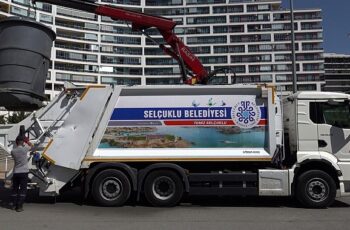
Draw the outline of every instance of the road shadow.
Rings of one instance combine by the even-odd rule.
[[[184,200],[184,202],[188,202],[192,206],[216,207],[263,207],[278,208],[282,207],[295,208],[303,208],[299,203],[294,197],[242,197],[228,196],[226,197],[190,197]],[[345,208],[350,207],[350,204],[337,200],[332,204],[331,208]],[[187,203],[182,203],[185,204]]]
[[[25,203],[36,203],[40,204],[41,203],[45,204],[66,203],[73,203],[77,205],[81,205],[84,203],[83,202],[80,195],[80,190],[74,189],[63,193],[62,195],[55,197],[40,196],[39,194],[39,190],[37,189],[31,189],[33,190],[28,190],[26,199]],[[0,179],[0,207],[2,208],[6,208],[11,209],[12,205],[10,200],[11,190],[9,189],[4,188],[4,183]]]
[[[229,196],[222,197],[203,196],[199,197],[184,197],[180,205],[182,207],[265,207],[278,208],[282,207],[295,208],[302,208],[294,198],[290,197],[227,197]],[[54,197],[45,197],[39,196],[39,190],[29,190],[26,199],[26,203],[42,203],[46,204],[65,203],[72,203],[76,205],[93,206],[99,206],[93,202],[91,198],[83,201],[79,187],[63,192],[60,196]],[[4,188],[2,181],[0,181],[0,207],[5,208],[12,208],[9,204],[9,198],[12,191]],[[150,207],[143,197],[139,202],[136,202],[136,195],[134,194],[132,198],[125,206],[135,206]],[[350,207],[350,204],[337,200],[336,200],[330,208],[346,208]]]

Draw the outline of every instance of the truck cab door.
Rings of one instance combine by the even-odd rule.
[[[318,129],[318,145],[319,151],[329,152],[333,154],[341,161],[350,161],[350,116],[349,105],[347,101],[332,102],[326,101],[316,101],[310,105],[311,118],[313,122],[317,123]]]

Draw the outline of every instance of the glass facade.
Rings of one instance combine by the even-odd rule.
[[[289,10],[281,10],[281,0],[98,0],[99,4],[108,4],[154,15],[171,18],[178,23],[175,31],[199,58],[207,69],[211,71],[221,69],[213,84],[251,83],[272,83],[278,85],[280,90],[291,90],[291,54],[290,17]],[[35,18],[55,30],[58,36],[53,49],[52,62],[48,81],[47,94],[54,96],[66,80],[79,84],[155,85],[160,84],[180,84],[180,71],[177,63],[159,49],[157,44],[150,40],[140,33],[131,29],[130,23],[81,11],[43,3],[37,3],[38,8],[36,12],[32,10],[28,13],[28,6],[29,0],[0,0],[0,19],[13,15]],[[307,90],[319,90],[323,81],[324,71],[322,25],[321,11],[317,9],[296,10],[294,27],[296,42],[297,73],[299,88]],[[156,29],[151,28],[147,30],[157,43],[164,43],[163,38]]]

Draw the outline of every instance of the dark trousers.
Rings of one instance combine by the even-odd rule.
[[[18,208],[22,207],[26,197],[27,192],[28,174],[29,173],[14,173],[13,176],[12,183],[13,181],[13,185],[12,196],[11,194],[13,205],[17,208]]]

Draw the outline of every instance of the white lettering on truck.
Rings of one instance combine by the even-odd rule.
[[[184,110],[182,114],[182,110],[145,110],[143,115],[145,119],[169,119],[182,118],[186,119],[191,118],[227,118],[227,110],[225,109],[202,109],[198,110],[188,109],[189,110]]]

